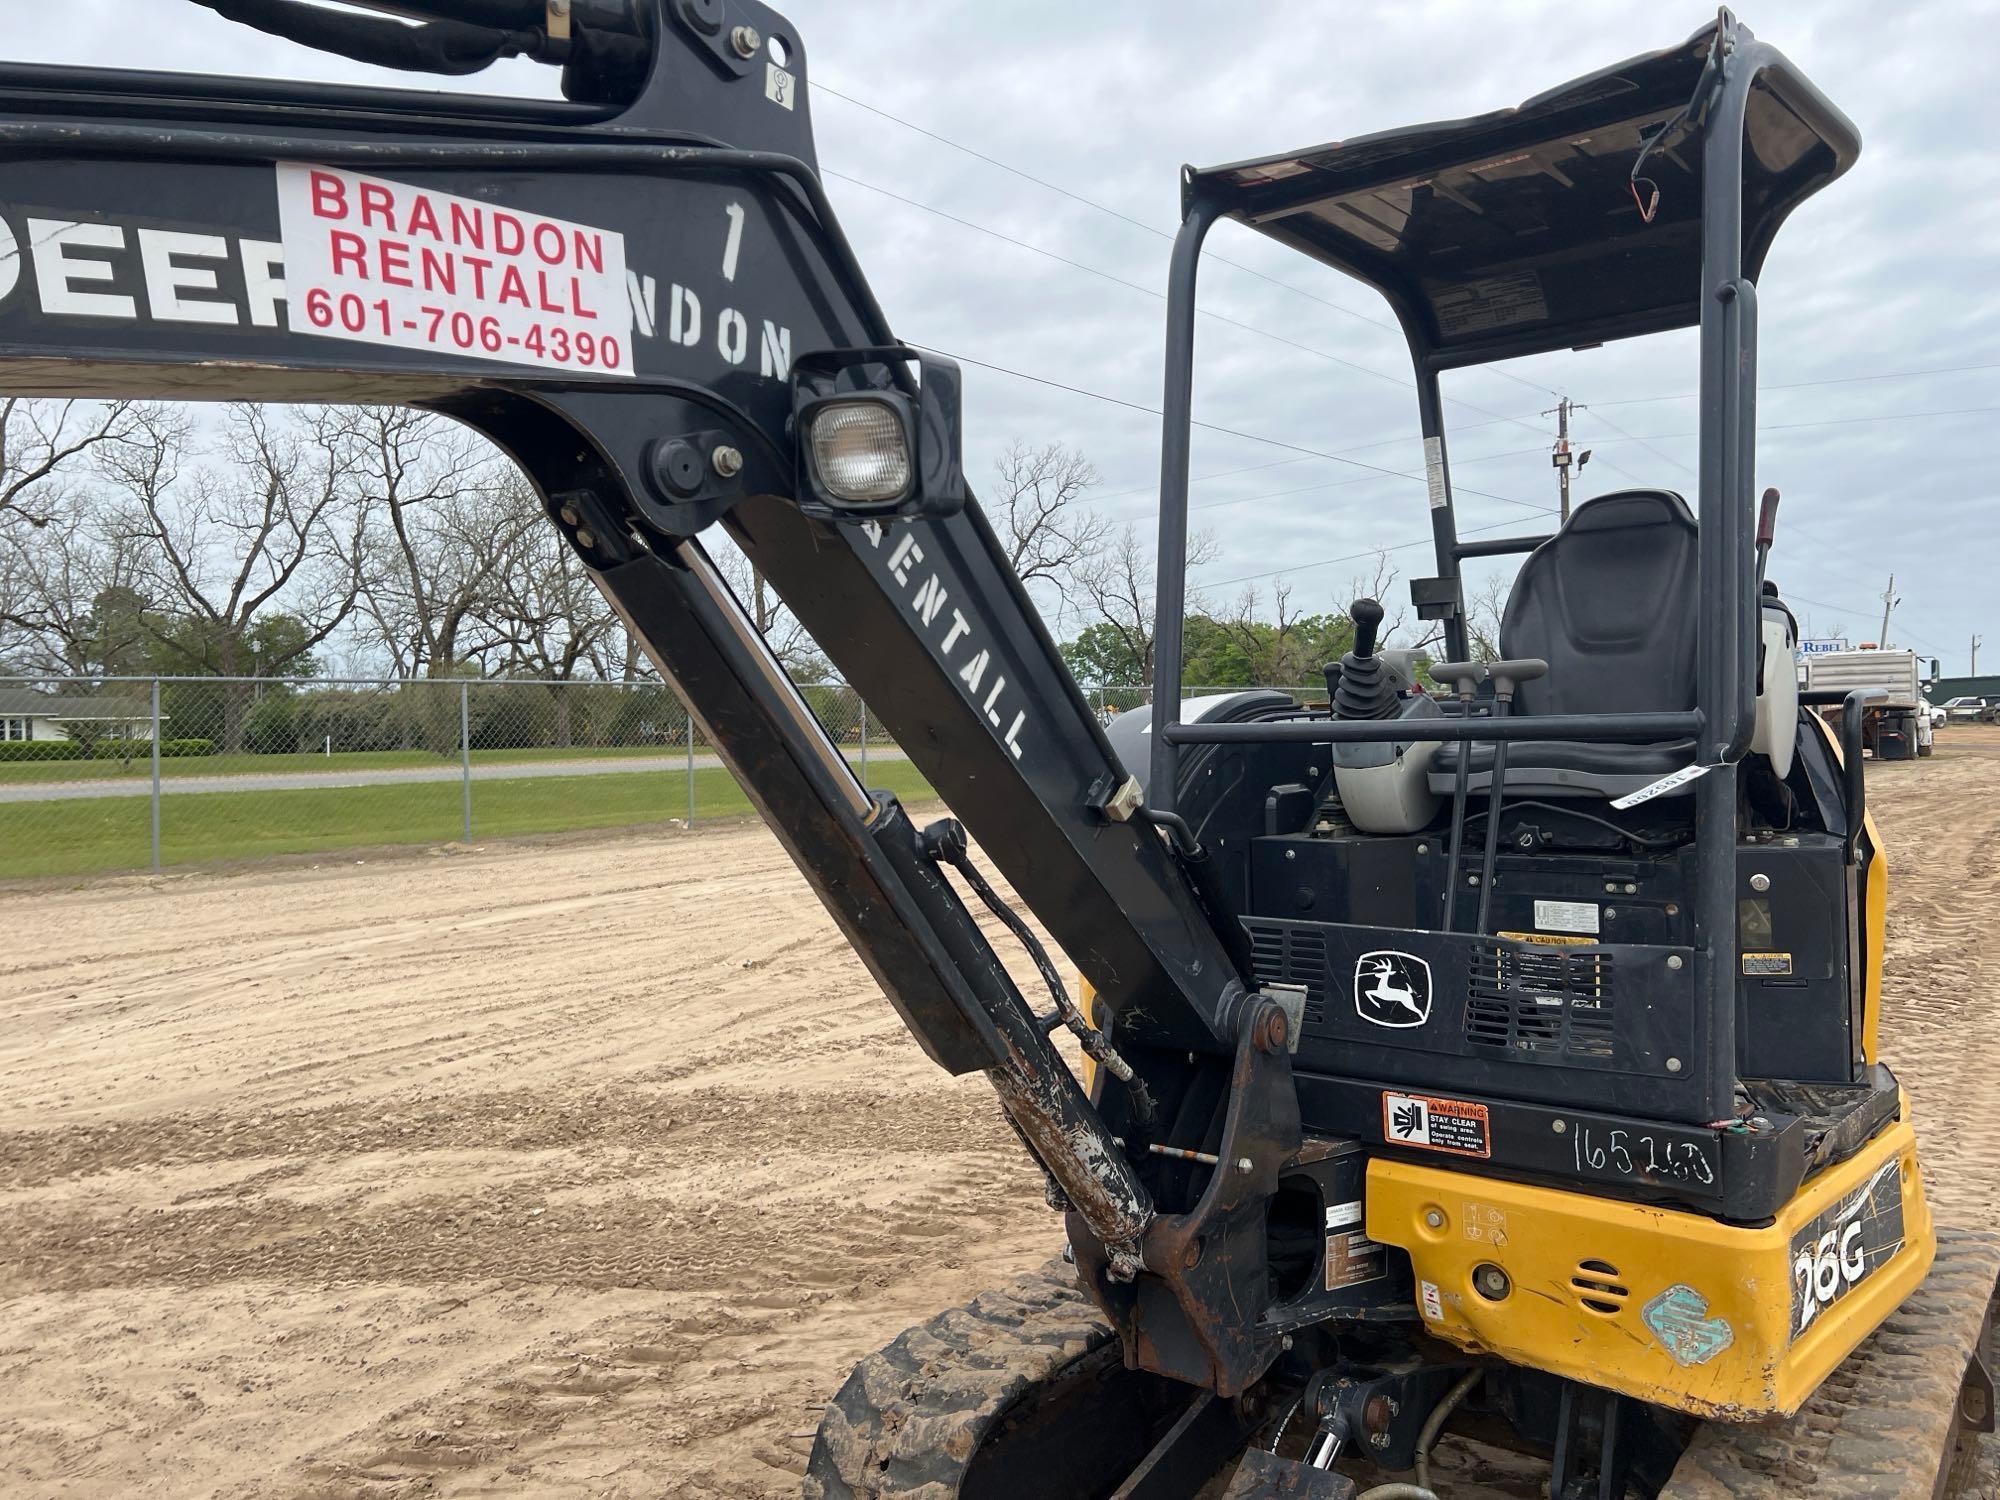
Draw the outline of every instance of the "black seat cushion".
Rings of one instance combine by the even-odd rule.
[[[1521,715],[1683,711],[1694,707],[1698,536],[1694,519],[1681,496],[1665,490],[1630,490],[1597,497],[1579,506],[1558,533],[1531,553],[1519,572],[1501,622],[1499,645],[1502,657],[1546,659],[1548,675],[1519,687],[1512,712]],[[1510,747],[1506,788],[1512,792],[1619,796],[1689,764],[1694,753],[1688,741],[1634,745],[1518,741]],[[1451,790],[1461,747],[1447,743],[1434,758],[1430,780],[1434,790]],[[1474,743],[1469,768],[1472,789],[1483,790],[1491,778],[1492,745]]]
[[[1523,714],[1567,714],[1689,710],[1694,706],[1697,579],[1697,538],[1694,520],[1681,496],[1664,490],[1632,490],[1599,497],[1580,505],[1557,535],[1535,550],[1521,567],[1502,619],[1499,644],[1502,657],[1546,659],[1549,674],[1520,688],[1513,711]]]

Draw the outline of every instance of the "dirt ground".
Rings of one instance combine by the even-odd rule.
[[[818,1410],[854,1360],[917,1319],[1046,1258],[1060,1233],[983,1080],[950,1081],[923,1058],[770,837],[741,827],[0,890],[0,1491],[19,1496],[795,1495]],[[1988,1221],[2000,1195],[2000,941],[2000,731],[1953,727],[1931,761],[1876,768],[1869,790],[1893,852],[1886,1051],[1914,1093],[1933,1197],[1947,1218]]]

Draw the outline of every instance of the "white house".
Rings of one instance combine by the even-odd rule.
[[[150,702],[143,698],[40,691],[32,688],[0,687],[0,741],[59,741],[71,738],[65,724],[102,725],[102,733],[109,738],[151,740],[152,716]]]

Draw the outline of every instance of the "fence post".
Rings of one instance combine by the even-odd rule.
[[[153,871],[158,872],[161,868],[161,698],[159,678],[155,677],[151,683],[151,743],[150,842],[150,864]]]
[[[864,781],[868,773],[868,718],[865,700],[861,700],[857,694],[859,706],[860,748],[860,774]]]
[[[690,829],[694,826],[696,795],[695,791],[694,736],[694,722],[690,706],[683,701],[683,708],[686,715],[686,765],[687,811],[686,826]]]
[[[469,844],[472,840],[472,791],[469,746],[469,682],[461,680],[461,737],[463,841]]]

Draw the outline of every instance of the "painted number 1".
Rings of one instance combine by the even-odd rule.
[[[725,279],[733,283],[740,253],[745,211],[741,203],[733,202],[727,205],[725,212],[730,222],[723,256],[722,273]]]

